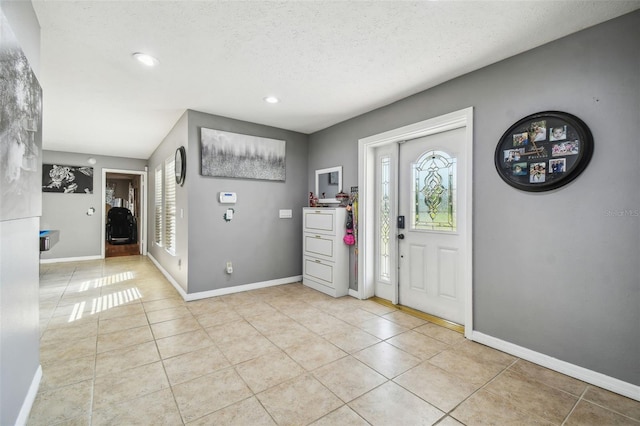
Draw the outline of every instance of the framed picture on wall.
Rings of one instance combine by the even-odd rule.
[[[93,167],[82,167],[52,164],[43,164],[42,185],[42,192],[49,192],[92,194],[93,192]]]
[[[2,10],[0,11],[0,96],[2,108],[0,124],[0,221],[42,216],[42,197],[40,187],[42,168],[42,89],[29,63]]]
[[[549,111],[533,114],[523,118],[511,126],[501,137],[496,148],[494,159],[496,169],[501,178],[512,187],[525,191],[539,192],[557,189],[572,181],[586,169],[593,152],[593,137],[587,125],[577,117],[568,113],[556,111]]]
[[[286,142],[281,140],[217,130],[213,129],[201,128],[201,176],[253,179],[279,181],[285,181],[286,171]]]

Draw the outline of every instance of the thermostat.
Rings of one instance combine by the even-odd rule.
[[[220,192],[219,197],[219,199],[220,203],[227,204],[232,203],[236,203],[237,199],[237,196],[235,192]]]

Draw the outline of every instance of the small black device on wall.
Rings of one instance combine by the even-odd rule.
[[[404,229],[405,227],[405,216],[398,216],[397,221],[397,228],[400,229]]]
[[[590,161],[593,151],[593,137],[587,125],[577,117],[568,113],[556,111],[546,111],[527,116],[515,123],[502,136],[495,150],[495,166],[500,176],[507,184],[524,191],[537,192],[552,190],[568,184],[584,171]]]

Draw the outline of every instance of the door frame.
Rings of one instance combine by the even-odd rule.
[[[473,167],[473,106],[464,109],[360,139],[358,143],[358,184],[359,188],[358,237],[359,252],[358,257],[358,296],[361,300],[375,296],[375,240],[376,236],[375,221],[376,208],[375,195],[376,159],[375,148],[384,145],[435,134],[454,129],[465,128],[465,146],[468,160],[466,202],[467,212],[464,218],[468,226],[468,230],[465,242],[468,249],[468,254],[462,265],[467,269],[467,278],[463,284],[465,305],[465,337],[471,339],[473,327],[473,272],[472,267],[473,251],[472,247],[473,223],[472,185]],[[394,303],[398,300],[398,287],[396,282],[395,287]]]
[[[106,222],[107,217],[104,207],[106,203],[106,185],[107,173],[116,173],[121,174],[136,175],[140,176],[141,182],[141,197],[139,217],[141,222],[140,226],[141,234],[139,237],[139,241],[141,245],[141,254],[147,256],[147,194],[148,189],[147,180],[148,171],[142,171],[119,169],[102,168],[102,182],[101,186],[102,190],[102,210],[101,249],[101,258],[105,259]]]

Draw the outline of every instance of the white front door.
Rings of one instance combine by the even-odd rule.
[[[467,172],[470,160],[466,153],[465,128],[458,128],[413,139],[400,144],[399,163],[398,216],[404,216],[404,229],[398,229],[399,304],[463,325],[465,321],[465,284],[470,278],[466,266],[471,255],[469,229],[467,225]]]

